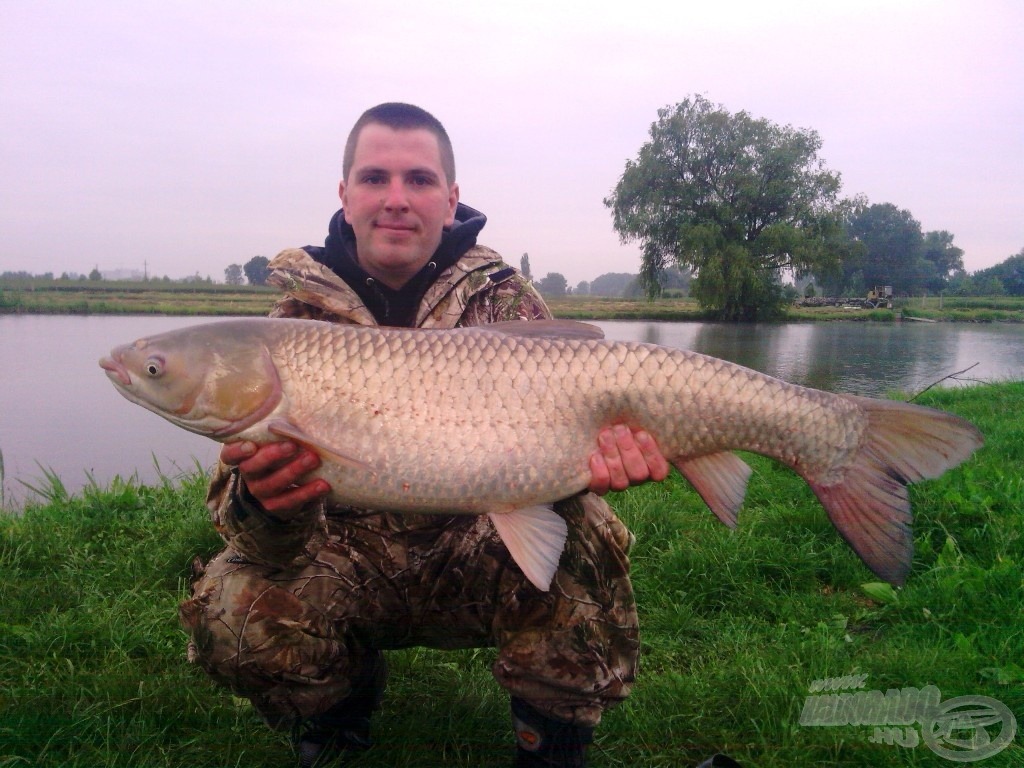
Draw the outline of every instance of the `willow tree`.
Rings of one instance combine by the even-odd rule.
[[[840,174],[829,171],[816,155],[822,144],[817,132],[784,127],[742,112],[734,114],[698,95],[661,111],[636,159],[627,161],[625,170],[611,195],[604,202],[614,213],[614,226],[623,242],[639,241],[642,247],[641,281],[649,296],[659,293],[658,275],[672,264],[695,271],[690,293],[705,307],[728,319],[755,319],[772,313],[782,301],[781,276],[787,267],[797,273],[826,272],[835,267],[848,244],[837,214]]]

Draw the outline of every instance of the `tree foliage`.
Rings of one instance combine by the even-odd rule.
[[[225,270],[225,283],[228,285],[242,285],[245,280],[242,266],[238,264],[230,264]]]
[[[532,280],[532,276],[531,271],[528,253],[523,253],[520,262],[520,271],[527,280]]]
[[[976,290],[988,293],[998,293],[997,285],[1006,295],[1015,296],[1024,296],[1024,246],[1017,254],[992,267],[975,272],[972,276],[972,281],[978,286]]]
[[[965,274],[963,259],[964,251],[953,244],[954,235],[945,230],[928,232],[924,234],[923,248],[923,259],[930,264],[931,275],[927,278],[926,287],[935,293],[946,288],[952,279]]]
[[[254,256],[242,268],[248,281],[252,285],[265,285],[267,277],[269,276],[269,268],[268,270],[269,259],[263,256]]]
[[[549,273],[536,283],[536,288],[542,295],[550,297],[561,297],[566,295],[568,284],[566,279],[561,273]]]
[[[891,285],[897,293],[908,292],[917,280],[920,267],[919,262],[923,253],[923,235],[920,223],[906,210],[900,209],[890,203],[870,205],[856,214],[851,221],[850,231],[853,237],[864,245],[863,254],[858,264],[863,280],[862,290],[877,285]]]
[[[730,319],[752,319],[772,312],[781,302],[780,273],[785,267],[801,273],[814,269],[834,268],[846,245],[836,210],[840,179],[816,155],[822,144],[817,132],[778,125],[742,112],[734,114],[698,95],[661,110],[635,160],[628,160],[623,174],[605,205],[612,209],[615,228],[624,242],[639,241],[642,247],[641,281],[650,296],[659,293],[659,274],[672,264],[695,271],[690,293],[703,305]]]
[[[590,295],[608,297],[622,297],[629,286],[637,279],[637,275],[626,273],[604,273],[593,280],[590,284]]]
[[[847,233],[857,246],[842,263],[839,293],[860,294],[876,285],[891,285],[896,294],[915,294],[925,291],[936,293],[947,288],[953,278],[963,274],[963,250],[953,244],[954,235],[946,231],[922,232],[921,225],[909,211],[890,203],[869,205],[861,199],[847,217]]]

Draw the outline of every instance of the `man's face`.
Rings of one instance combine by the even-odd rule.
[[[438,142],[435,136],[426,129],[396,130],[372,122],[362,128],[358,138],[349,175],[340,183],[339,190],[346,220],[354,229],[359,263],[367,273],[394,289],[400,288],[427,263],[440,243],[443,228],[453,223],[458,199],[458,185],[449,182],[442,167]]]

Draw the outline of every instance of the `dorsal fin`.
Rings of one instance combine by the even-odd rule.
[[[572,320],[558,319],[525,321],[520,320],[506,321],[490,324],[478,328],[474,327],[470,330],[483,330],[501,333],[506,335],[530,338],[542,338],[592,340],[605,338],[603,330],[596,326]]]

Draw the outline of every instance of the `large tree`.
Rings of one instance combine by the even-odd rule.
[[[923,250],[924,238],[920,224],[909,212],[890,203],[867,205],[851,217],[849,229],[851,236],[864,246],[861,258],[852,264],[847,264],[848,270],[855,266],[862,275],[861,292],[877,285],[891,285],[896,294],[907,294],[915,292],[924,282],[933,270],[923,263]]]
[[[233,286],[242,285],[245,280],[242,266],[238,264],[230,264],[225,270],[225,283]]]
[[[934,292],[942,291],[948,287],[952,278],[964,276],[963,250],[953,244],[954,235],[944,230],[925,233],[923,243],[923,258],[930,263],[933,273],[927,281],[925,287]]]
[[[781,126],[741,111],[735,114],[697,94],[672,107],[662,109],[636,159],[627,161],[624,173],[604,204],[613,210],[615,228],[624,242],[639,241],[642,247],[641,280],[649,295],[658,294],[660,273],[672,264],[695,271],[690,293],[704,306],[730,319],[752,319],[772,312],[782,301],[780,273],[787,268],[803,274],[813,268],[824,271],[836,264],[846,243],[836,209],[840,180],[816,155],[822,144],[817,132]]]
[[[528,253],[524,253],[521,258],[521,262],[520,271],[527,280],[532,280],[532,276],[531,271]]]
[[[561,297],[566,295],[568,286],[566,278],[561,273],[548,273],[545,277],[538,281],[535,285],[538,291],[543,295],[547,297]]]
[[[267,277],[269,276],[270,271],[268,267],[269,259],[264,256],[257,255],[252,258],[243,266],[243,270],[248,281],[251,285],[265,285]]]

